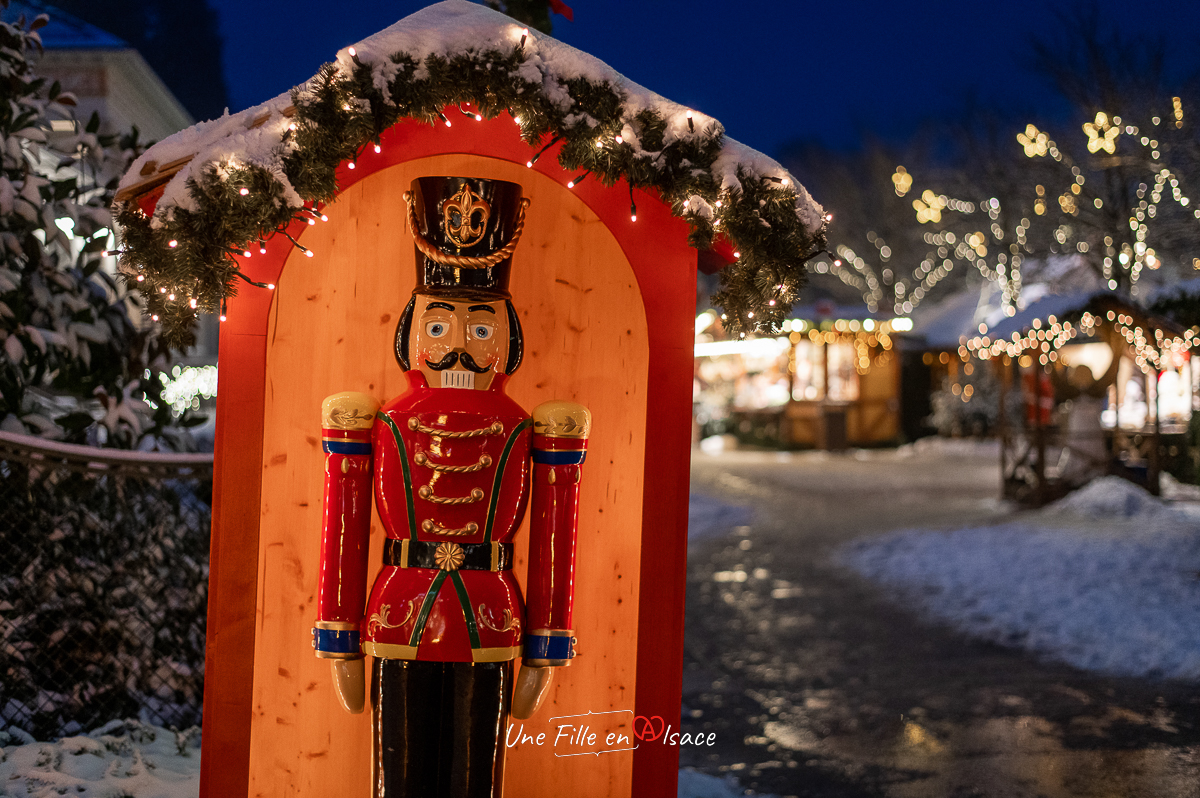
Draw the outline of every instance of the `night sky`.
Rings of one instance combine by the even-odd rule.
[[[1029,36],[1055,27],[1054,10],[1076,4],[1019,0],[989,3],[934,0],[919,3],[873,0],[822,3],[794,0],[571,0],[575,22],[554,16],[554,36],[596,56],[639,83],[671,99],[698,108],[722,121],[732,137],[775,156],[789,140],[813,141],[841,149],[854,148],[864,134],[892,142],[902,142],[924,122],[953,119],[970,96],[1017,119],[1054,120],[1063,115],[1062,107],[1044,81],[1030,71]],[[342,47],[366,37],[430,3],[425,0],[332,4],[306,0],[209,0],[219,11],[226,49],[225,66],[232,112],[263,101],[310,77]],[[1129,31],[1164,36],[1177,75],[1198,66],[1196,34],[1200,29],[1200,3],[1181,0],[1097,0],[1102,12]],[[339,6],[354,10],[330,15]]]

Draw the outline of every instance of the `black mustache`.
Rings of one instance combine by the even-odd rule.
[[[468,370],[478,374],[484,373],[490,370],[490,366],[480,366],[467,351],[456,350],[449,353],[436,363],[425,361],[427,367],[435,371],[441,371],[449,369],[459,363]]]

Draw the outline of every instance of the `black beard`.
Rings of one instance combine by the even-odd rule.
[[[451,368],[460,363],[466,369],[477,374],[487,373],[491,367],[478,365],[467,351],[454,350],[449,353],[436,363],[425,361],[428,368],[435,371],[443,371]]]

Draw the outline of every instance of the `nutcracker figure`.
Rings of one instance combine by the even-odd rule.
[[[547,402],[529,414],[505,394],[506,383],[523,359],[522,331],[507,289],[513,254],[522,233],[527,202],[517,184],[476,178],[430,177],[415,180],[405,198],[416,250],[417,287],[399,319],[394,354],[408,377],[408,391],[382,406],[361,392],[328,396],[321,409],[325,471],[323,534],[314,645],[318,657],[330,659],[338,699],[349,712],[363,711],[365,688],[363,654],[371,656],[373,792],[377,798],[499,796],[502,789],[506,716],[530,717],[546,694],[554,668],[568,665],[574,655],[572,608],[579,481],[591,422],[587,408],[568,402]],[[382,568],[367,599],[367,558],[372,493],[386,534]],[[528,581],[523,595],[512,574],[513,540],[529,502],[531,506]],[[512,661],[524,660],[514,686]]]

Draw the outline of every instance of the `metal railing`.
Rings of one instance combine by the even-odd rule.
[[[136,717],[145,722],[181,729],[201,721],[212,473],[212,455],[182,455],[105,450],[56,443],[29,436],[0,432],[0,726],[17,726],[42,740],[90,729],[116,718]]]

